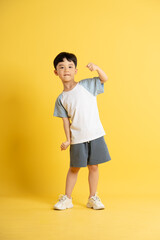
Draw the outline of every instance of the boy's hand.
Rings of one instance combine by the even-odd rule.
[[[64,150],[68,149],[67,148],[70,144],[70,142],[68,141],[64,142],[61,144],[61,151]]]
[[[93,71],[98,70],[99,67],[93,63],[88,63],[86,67],[88,67],[90,71]]]

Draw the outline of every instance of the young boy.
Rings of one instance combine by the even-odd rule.
[[[105,208],[97,194],[96,189],[97,191],[98,180],[99,176],[98,165],[99,164],[109,161],[111,158],[106,144],[104,138],[105,132],[99,118],[96,96],[99,94],[104,92],[104,84],[108,79],[105,73],[97,65],[90,63],[86,66],[91,71],[97,71],[100,77],[87,78],[75,83],[74,77],[77,72],[77,58],[73,53],[62,52],[56,56],[53,63],[55,68],[54,72],[61,80],[65,90],[57,97],[55,104],[54,112],[53,116],[61,117],[63,120],[63,124],[66,137],[66,141],[61,144],[61,150],[66,150],[70,145],[70,167],[67,175],[66,182],[65,195],[61,194],[58,202],[54,205],[54,209],[62,210],[73,207],[71,195],[76,182],[78,173],[80,168],[88,166],[89,172],[88,178],[90,193],[88,200],[87,207],[95,209],[103,209]]]

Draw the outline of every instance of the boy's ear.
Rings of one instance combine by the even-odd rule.
[[[77,73],[78,69],[75,69],[75,75]]]
[[[54,70],[55,75],[58,75],[57,70]]]

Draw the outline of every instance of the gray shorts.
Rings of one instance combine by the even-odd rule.
[[[94,165],[107,162],[107,161],[111,160],[111,159],[106,142],[105,141],[104,136],[101,137],[87,142],[86,142],[75,144],[71,144],[70,147],[70,167],[85,167],[88,165]]]

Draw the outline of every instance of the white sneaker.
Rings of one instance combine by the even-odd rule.
[[[71,199],[67,197],[67,195],[60,194],[59,199],[59,201],[54,205],[54,209],[61,210],[63,210],[68,208],[72,208],[73,206],[72,201],[72,197]]]
[[[96,194],[93,196],[89,198],[88,199],[87,207],[90,208],[96,209],[96,210],[100,209],[104,209],[105,208],[100,199],[97,195],[97,191]]]

